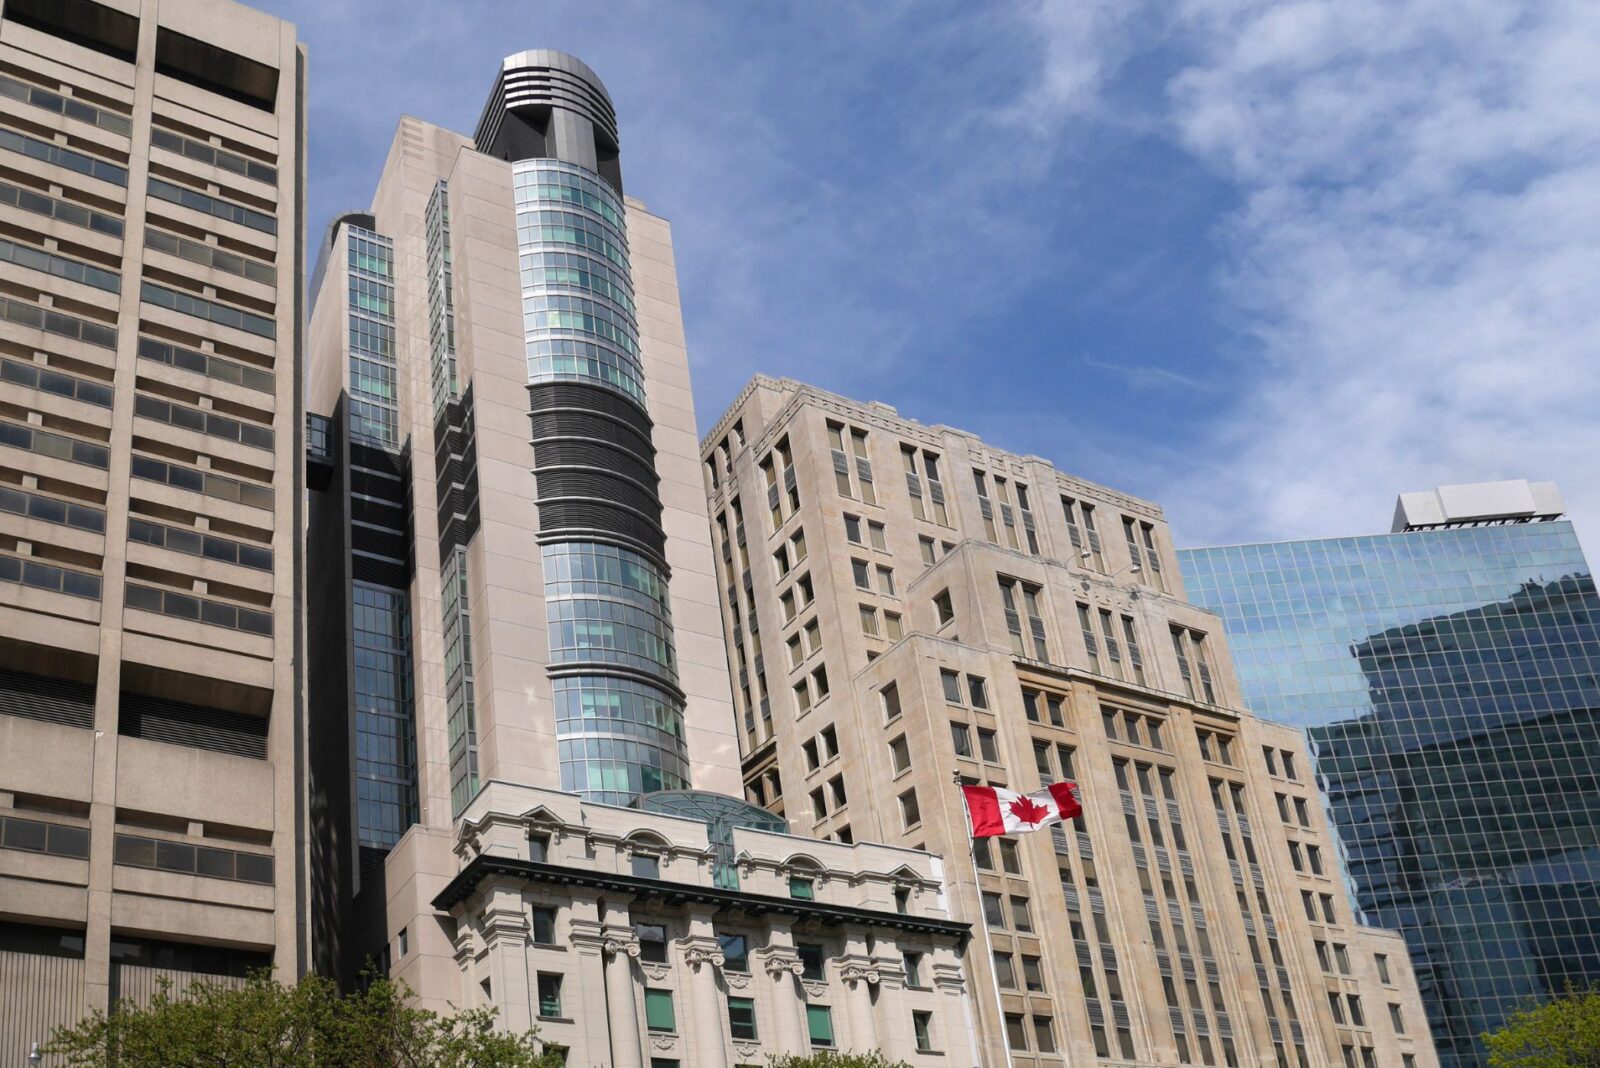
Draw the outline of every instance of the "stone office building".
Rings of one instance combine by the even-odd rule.
[[[1392,932],[1361,926],[1352,913],[1300,734],[1245,712],[1219,619],[1186,600],[1160,508],[943,426],[915,424],[884,404],[862,404],[789,380],[754,379],[701,442],[749,800],[785,817],[792,830],[840,843],[874,839],[943,855],[954,917],[986,927],[965,953],[985,1064],[1267,1065],[1411,1068],[1436,1064],[1403,941]],[[1029,791],[1056,779],[1080,783],[1086,813],[1069,827],[977,844],[974,869],[954,770],[963,779]]]
[[[121,998],[146,996],[158,976],[237,975],[249,966],[273,963],[292,979],[306,967],[298,633],[303,422],[300,369],[305,56],[291,25],[224,0],[4,0],[0,6],[0,1063],[17,1064],[56,1027]]]

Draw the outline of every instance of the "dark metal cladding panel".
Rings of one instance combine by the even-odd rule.
[[[94,686],[90,684],[0,669],[0,714],[10,715],[69,726],[90,729],[94,723]]]

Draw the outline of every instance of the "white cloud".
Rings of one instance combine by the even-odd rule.
[[[1444,483],[1508,477],[1557,480],[1591,545],[1600,529],[1597,409],[1600,405],[1600,137],[1600,7],[1583,3],[1508,4],[1497,0],[1310,0],[1272,4],[1227,0],[1188,0],[1179,18],[1193,61],[1168,84],[1173,135],[1240,190],[1244,203],[1219,233],[1233,323],[1247,340],[1235,354],[1242,391],[1199,451],[1213,461],[1203,470],[1172,470],[1161,498],[1187,544],[1383,530],[1395,493]]]

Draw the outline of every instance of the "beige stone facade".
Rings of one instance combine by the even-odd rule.
[[[943,855],[953,886],[951,914],[981,927],[966,954],[986,1065],[1063,1063],[1293,1065],[1404,1068],[1437,1064],[1402,940],[1354,922],[1300,735],[1245,713],[1217,618],[1187,603],[1158,506],[1064,474],[1042,459],[1005,453],[960,430],[906,421],[886,404],[860,404],[792,381],[755,378],[701,443],[743,739],[746,796],[819,839],[897,842]],[[1061,779],[1080,784],[1085,815],[1052,831],[970,845],[956,778],[1028,791]]]
[[[711,1068],[766,1063],[768,1055],[817,1049],[878,1049],[916,1065],[975,1064],[970,1010],[958,958],[969,928],[948,919],[940,860],[900,847],[816,841],[741,825],[737,799],[686,795],[686,813],[717,804],[726,824],[719,849],[702,817],[591,804],[558,791],[490,781],[476,796],[454,832],[416,827],[395,850],[412,870],[428,873],[390,896],[392,973],[424,991],[423,1004],[494,1005],[509,1029],[537,1028],[543,1041],[568,1049],[568,1064],[634,1068],[678,1065]]]
[[[303,423],[299,356],[303,282],[304,54],[291,25],[224,0],[4,1],[0,10],[0,526],[0,1063],[17,1063],[54,1027],[121,997],[143,997],[160,975],[239,975],[247,965],[270,963],[291,979],[306,967],[298,636]]]

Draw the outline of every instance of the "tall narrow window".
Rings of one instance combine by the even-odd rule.
[[[829,422],[826,427],[837,490],[841,496],[848,498],[854,497],[849,458],[846,452],[845,436],[846,428],[841,424]]]
[[[922,454],[924,472],[927,478],[930,497],[932,518],[940,526],[950,526],[946,504],[945,494],[939,469],[939,455],[925,450]]]
[[[996,476],[994,480],[996,496],[1002,529],[1005,536],[1004,544],[1011,549],[1018,549],[1019,545],[1015,513],[1010,501],[1009,484],[1006,479]]]
[[[987,539],[992,543],[999,544],[995,521],[993,504],[989,495],[986,475],[982,470],[973,469],[973,476],[985,532]]]
[[[1140,521],[1140,536],[1144,551],[1144,561],[1149,573],[1150,583],[1163,592],[1167,592],[1167,587],[1162,568],[1161,557],[1155,538],[1155,528],[1152,523]]]
[[[928,520],[928,513],[917,465],[917,453],[914,447],[902,445],[900,449],[903,469],[913,514],[918,520]],[[932,563],[931,558],[927,562]]]
[[[1125,653],[1134,681],[1143,686],[1146,682],[1142,651],[1138,642],[1134,618],[1123,614],[1121,621]]]
[[[1015,483],[1016,501],[1022,524],[1027,551],[1032,555],[1039,556],[1040,550],[1035,519],[1031,511],[1027,486],[1021,482]]]
[[[872,468],[867,446],[867,434],[862,429],[850,428],[851,451],[862,502],[871,505],[877,504]]]
[[[1090,606],[1080,602],[1076,604],[1077,615],[1081,633],[1091,671],[1097,674],[1101,673],[1099,646],[1094,630]]]

